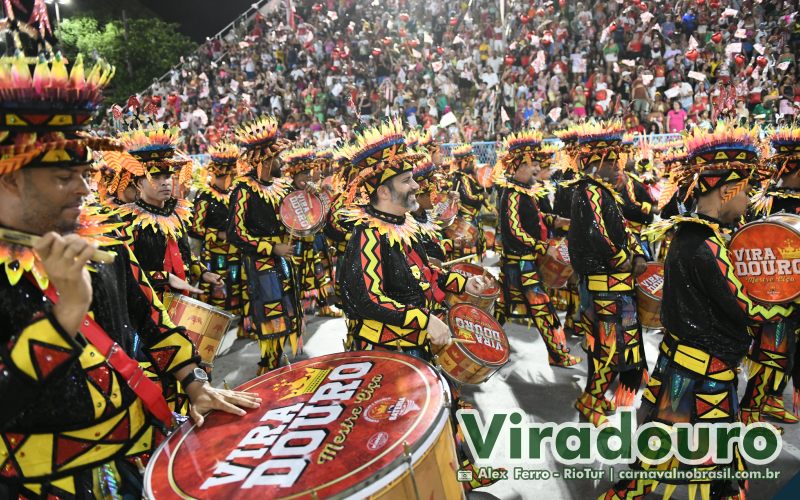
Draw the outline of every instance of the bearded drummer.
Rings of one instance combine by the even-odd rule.
[[[466,290],[479,296],[486,285],[482,277],[467,278],[455,272],[445,273],[431,266],[419,236],[418,223],[408,214],[418,209],[416,197],[419,186],[413,179],[414,164],[421,159],[421,155],[407,151],[402,125],[399,121],[391,121],[364,131],[356,140],[349,157],[354,167],[360,170],[348,194],[350,201],[366,197],[366,204],[352,206],[347,219],[354,222],[355,226],[341,263],[339,276],[343,307],[348,320],[348,333],[354,350],[386,349],[402,351],[430,362],[432,358],[431,347],[448,345],[452,340],[449,328],[435,313],[442,311],[445,292],[460,293]],[[474,473],[472,482],[463,484],[470,489],[492,484],[487,480],[479,480]],[[472,463],[464,459],[461,466],[473,467]]]
[[[298,292],[306,314],[315,311],[321,316],[341,317],[341,313],[332,307],[329,303],[334,294],[330,266],[323,266],[323,260],[328,261],[325,245],[319,243],[317,232],[295,238],[293,250],[293,255],[297,270],[297,280]],[[298,147],[284,151],[281,155],[281,159],[284,165],[282,171],[287,182],[291,182],[292,187],[296,190],[315,192],[316,188],[312,185],[312,176],[319,173],[313,171],[318,165],[314,150],[302,147]]]
[[[239,147],[233,142],[223,140],[209,147],[210,161],[208,165],[209,180],[199,186],[194,202],[194,215],[191,227],[191,235],[201,241],[201,262],[206,270],[220,275],[223,279],[224,286],[214,286],[205,282],[201,284],[204,300],[212,305],[237,315],[242,313],[242,268],[240,251],[227,240],[227,231],[232,183],[240,153]],[[239,338],[245,336],[244,329],[240,328],[238,334]]]
[[[71,64],[53,53],[23,54],[24,47],[44,46],[44,39],[18,46],[15,67],[25,67],[29,78],[12,78],[9,71],[1,72],[0,84],[19,99],[0,101],[0,114],[16,117],[14,126],[0,125],[0,235],[12,229],[41,237],[32,248],[0,239],[0,365],[0,498],[140,498],[142,479],[136,464],[155,449],[165,428],[172,426],[172,415],[159,387],[142,375],[134,360],[138,352],[153,363],[157,381],[165,388],[182,379],[192,402],[191,417],[201,426],[206,412],[215,409],[237,414],[259,406],[259,398],[212,388],[207,382],[192,342],[170,321],[129,249],[121,241],[97,237],[99,220],[87,220],[81,207],[90,194],[88,182],[92,175],[92,156],[86,140],[78,134],[90,121],[114,69],[105,63],[98,64],[93,85],[73,68],[83,60],[81,55]],[[36,56],[54,78],[48,86],[41,86],[30,78]],[[16,31],[23,23],[17,19],[9,40],[41,32],[32,26]],[[113,255],[113,261],[96,256],[97,248]],[[69,72],[76,76],[68,83]]]
[[[786,409],[781,395],[790,377],[794,377],[795,396],[793,410],[797,414],[800,401],[800,382],[797,371],[800,367],[796,361],[796,336],[792,333],[797,331],[798,326],[796,318],[787,318],[779,322],[762,324],[752,328],[755,338],[744,362],[749,378],[745,394],[741,402],[742,421],[746,424],[763,421],[765,415],[787,424],[798,423],[798,418]],[[778,182],[771,182],[765,190],[753,198],[752,212],[758,218],[781,212],[789,214],[800,214],[800,129],[786,127],[773,131],[767,139],[771,152],[765,163],[770,167]]]
[[[291,256],[292,249],[286,229],[278,218],[280,203],[291,190],[291,184],[281,177],[281,161],[278,155],[290,146],[289,142],[278,137],[278,123],[273,116],[264,116],[239,126],[235,134],[241,148],[243,148],[241,177],[237,180],[231,198],[229,223],[227,232],[228,240],[242,252],[247,287],[243,291],[245,328],[258,339],[261,356],[258,374],[263,374],[278,367],[287,346],[292,355],[297,353],[303,326],[303,310],[300,306]]]
[[[538,131],[524,130],[507,136],[504,142],[506,152],[501,161],[506,174],[500,204],[500,228],[503,244],[500,279],[503,291],[503,298],[498,308],[498,320],[502,323],[507,319],[521,319],[533,322],[544,340],[550,366],[568,367],[579,363],[582,359],[569,354],[563,330],[554,306],[540,280],[537,259],[548,253],[557,257],[557,249],[547,244],[548,229],[566,229],[570,223],[568,219],[543,212],[539,207],[533,186],[543,167],[547,168],[553,157],[552,152],[541,150],[542,136]]]
[[[647,367],[637,311],[634,280],[647,266],[640,246],[628,229],[621,208],[624,202],[613,185],[620,177],[620,153],[626,150],[622,143],[623,125],[618,122],[586,122],[575,127],[577,144],[574,150],[580,171],[574,185],[568,243],[571,265],[580,278],[581,310],[582,320],[586,326],[584,349],[588,355],[588,375],[585,389],[576,402],[576,410],[597,427],[607,421],[606,412],[614,410],[616,406],[631,406],[642,382]],[[604,396],[618,374],[619,380],[613,403]]]
[[[661,318],[665,331],[658,358],[643,397],[638,420],[645,422],[657,421],[667,425],[678,423],[728,424],[740,421],[737,390],[737,368],[753,340],[747,327],[754,322],[777,322],[793,313],[790,305],[763,306],[753,302],[743,290],[743,285],[735,274],[722,227],[740,220],[746,210],[748,185],[758,166],[758,132],[721,122],[711,134],[697,128],[686,138],[687,158],[673,174],[673,183],[693,193],[697,201],[695,213],[671,220],[661,231],[676,229],[666,257]],[[701,469],[717,476],[744,470],[745,465],[735,444],[732,460],[692,465],[680,463],[676,457],[658,465],[639,465],[652,470]],[[695,476],[688,488],[692,497],[699,486],[701,498],[744,498],[743,483],[730,480],[709,481]],[[641,498],[657,487],[656,480],[628,480],[619,482],[600,498],[609,499]],[[680,481],[665,484],[670,493]]]

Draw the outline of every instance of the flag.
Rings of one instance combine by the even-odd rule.
[[[504,123],[510,120],[509,116],[506,111],[504,107],[501,106],[501,121]]]
[[[292,0],[286,0],[287,22],[294,31],[296,29],[296,25],[294,17],[295,17],[294,12],[294,8]]]

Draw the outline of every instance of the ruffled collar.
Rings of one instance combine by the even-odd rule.
[[[707,215],[695,213],[683,216],[674,216],[669,219],[663,220],[652,224],[642,232],[642,236],[647,237],[653,241],[662,240],[667,233],[681,224],[696,224],[704,226],[712,230],[716,237],[721,241],[725,242],[729,239],[726,235],[727,230],[723,226],[721,221]]]
[[[257,180],[252,176],[247,176],[240,179],[238,182],[246,185],[254,192],[258,194],[263,200],[275,206],[279,206],[282,200],[291,189],[290,181],[282,178],[273,178],[269,181],[265,183]]]
[[[231,192],[231,190],[225,191],[219,190],[215,185],[210,185],[208,186],[200,186],[199,193],[206,194],[216,201],[223,203],[227,205],[229,203]]]
[[[0,266],[4,271],[11,286],[15,286],[26,272],[30,272],[40,289],[45,290],[49,285],[49,281],[43,265],[32,248],[11,243],[0,240]],[[110,246],[120,243],[115,238],[108,236],[124,224],[108,222],[113,215],[90,209],[83,209],[79,221],[79,227],[75,232],[81,236],[94,242],[100,246]],[[93,267],[87,266],[92,271]]]
[[[422,211],[419,213],[412,213],[412,216],[417,223],[421,234],[433,240],[437,240],[441,238],[439,225],[428,217],[427,211]]]
[[[353,207],[343,210],[343,221],[366,225],[371,228],[376,229],[381,236],[386,236],[391,244],[398,244],[411,246],[418,241],[419,227],[419,223],[412,217],[398,216],[379,211],[370,205]]]
[[[552,191],[551,187],[542,183],[538,182],[532,185],[526,185],[513,179],[507,179],[505,186],[507,188],[515,191],[521,194],[537,199],[541,199],[547,197]]]
[[[163,208],[157,207],[140,200],[120,207],[120,215],[130,220],[131,228],[150,229],[157,233],[161,233],[170,238],[179,239],[185,234],[185,226],[190,223],[192,215],[192,203],[185,199],[169,199]]]

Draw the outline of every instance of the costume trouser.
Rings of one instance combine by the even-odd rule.
[[[542,337],[547,350],[550,364],[568,366],[578,363],[580,359],[570,355],[566,343],[562,326],[552,301],[540,281],[538,269],[533,256],[509,256],[502,257],[500,278],[503,294],[496,308],[496,317],[502,325],[509,319],[522,319],[534,324]]]
[[[708,424],[733,423],[738,421],[738,404],[736,366],[712,355],[703,350],[682,344],[677,337],[667,332],[660,346],[659,357],[654,371],[643,394],[642,405],[638,413],[640,423],[655,422],[671,425],[680,423],[693,424],[703,423]],[[731,497],[739,495],[739,485],[732,481],[722,480],[711,481],[703,476],[690,481],[677,479],[663,480],[665,488],[664,498],[668,498],[679,484],[687,484],[689,488],[689,498],[694,498],[699,489],[701,499]],[[730,460],[694,465],[683,463],[674,457],[661,464],[655,465],[638,462],[632,467],[647,470],[702,470],[721,475],[729,468],[732,472],[745,470],[746,466],[735,443]],[[621,480],[599,498],[606,500],[619,499],[640,499],[657,487],[658,480]]]
[[[767,323],[752,327],[755,339],[743,364],[748,374],[748,382],[744,397],[741,402],[742,418],[745,424],[763,420],[765,414],[787,423],[797,423],[797,418],[784,409],[781,395],[793,371],[797,370],[795,364],[797,352],[797,341],[796,337],[798,325],[796,319],[788,318],[776,323]]]
[[[236,315],[242,315],[242,264],[239,254],[217,253],[213,251],[206,251],[203,259],[205,270],[220,275],[224,281],[224,287],[214,287],[208,283],[202,282],[200,286],[204,293],[203,301]]]
[[[641,328],[638,318],[632,276],[629,272],[607,275],[590,275],[582,278],[580,282],[581,310],[582,320],[587,327],[583,345],[588,357],[588,370],[586,388],[576,401],[576,407],[593,425],[600,425],[606,421],[605,412],[611,411],[618,406],[631,406],[642,382],[647,376],[647,367],[642,339]],[[618,375],[619,380],[612,405],[604,395]]]
[[[302,303],[310,308],[316,306],[323,308],[330,306],[329,301],[334,295],[331,260],[328,255],[324,237],[321,233],[301,239],[296,243],[294,253],[298,271],[298,279],[299,293]]]
[[[296,355],[301,346],[302,338],[303,312],[299,305],[293,270],[288,260],[280,257],[257,257],[245,255],[243,260],[248,283],[244,308],[246,329],[255,333],[258,340],[261,356],[259,373],[264,373],[278,367],[287,345],[292,355]]]

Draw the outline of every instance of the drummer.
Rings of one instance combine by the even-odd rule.
[[[423,152],[423,157],[415,165],[413,171],[413,179],[419,186],[416,197],[419,208],[411,213],[420,230],[419,237],[428,257],[444,262],[453,249],[453,241],[443,236],[442,229],[436,221],[430,218],[429,212],[433,207],[433,200],[439,197],[441,188],[446,186],[446,181],[440,173],[438,168],[427,154]],[[448,194],[452,199],[457,199],[458,193],[453,192]]]
[[[794,377],[795,405],[800,401],[800,382],[797,371],[800,367],[796,360],[796,337],[790,332],[797,332],[797,319],[787,318],[778,323],[767,323],[752,328],[755,338],[744,364],[748,369],[748,382],[745,394],[741,402],[742,421],[746,424],[763,420],[765,415],[788,424],[798,423],[798,417],[786,410],[781,396],[790,377]],[[771,166],[778,183],[770,183],[767,188],[753,199],[752,210],[756,217],[764,217],[776,213],[800,214],[800,128],[782,128],[774,131],[768,138],[772,153],[767,160],[767,165]],[[796,405],[794,411],[799,411]]]
[[[241,258],[239,250],[227,240],[228,217],[230,212],[230,198],[232,181],[240,153],[239,147],[233,142],[223,140],[209,147],[210,161],[208,165],[209,182],[203,182],[199,187],[194,202],[194,216],[191,228],[191,235],[202,242],[201,262],[206,270],[220,275],[224,281],[224,286],[213,286],[208,283],[202,283],[203,300],[214,306],[240,316],[242,312],[242,285]],[[244,329],[239,328],[239,337],[245,336]]]
[[[237,414],[259,406],[259,398],[215,389],[197,378],[198,358],[190,340],[169,321],[162,307],[140,288],[141,270],[127,247],[119,242],[81,234],[86,230],[80,206],[90,194],[91,153],[84,138],[75,133],[89,123],[114,68],[102,63],[91,91],[63,94],[56,68],[67,75],[73,65],[43,52],[40,61],[53,71],[53,86],[38,86],[33,80],[0,75],[0,84],[20,99],[0,101],[1,113],[27,118],[21,110],[35,110],[36,127],[0,125],[0,227],[42,236],[33,249],[0,241],[0,337],[0,435],[0,498],[141,498],[141,478],[135,462],[145,461],[158,443],[160,428],[171,425],[172,416],[160,391],[145,379],[130,385],[118,370],[119,363],[134,357],[137,341],[141,352],[155,362],[157,377],[165,386],[184,379],[192,402],[191,417],[201,426],[206,412],[215,409]],[[88,262],[98,245],[116,254],[113,263]],[[117,342],[112,361],[106,358],[107,349],[95,348],[98,337]],[[23,54],[13,63],[26,67],[38,54]],[[14,33],[21,38],[40,32],[33,25]],[[72,82],[78,90],[90,88],[80,75]],[[17,48],[44,46],[43,39]],[[34,154],[19,144],[37,144]],[[90,335],[83,325],[93,325]],[[13,27],[24,24],[19,18]]]
[[[291,143],[278,137],[278,123],[273,116],[264,116],[242,125],[236,130],[236,138],[244,151],[240,162],[241,176],[236,182],[231,198],[227,239],[242,252],[247,288],[243,291],[245,328],[258,338],[261,357],[258,374],[263,374],[278,367],[287,344],[292,354],[297,353],[304,323],[296,286],[295,271],[289,257],[292,250],[285,227],[278,218],[280,204],[291,189],[290,183],[281,177],[280,152],[288,148]]]
[[[638,419],[643,422],[659,422],[667,425],[735,423],[739,421],[737,386],[737,369],[752,340],[747,327],[754,322],[778,321],[792,313],[791,306],[764,306],[754,303],[743,290],[743,285],[735,275],[721,227],[736,221],[744,215],[748,202],[747,193],[748,183],[758,164],[757,131],[722,122],[712,133],[697,128],[686,138],[687,160],[673,178],[677,185],[692,190],[697,200],[697,213],[671,220],[676,230],[666,258],[661,320],[666,330],[654,369],[644,393]],[[701,498],[742,498],[740,487],[745,483],[728,480],[707,481],[705,474],[721,477],[744,469],[745,465],[734,446],[734,458],[729,461],[694,465],[680,463],[676,457],[658,465],[636,465],[658,470],[685,469],[702,469],[705,473],[699,480],[697,474],[689,485],[690,497],[698,486]],[[659,482],[652,480],[624,480],[619,482],[602,497],[610,500],[642,497],[656,488]],[[682,481],[670,481],[668,492]],[[706,406],[702,401],[714,401]]]
[[[191,160],[187,158],[175,158],[176,147],[180,139],[180,130],[160,124],[141,125],[120,134],[119,138],[127,151],[123,164],[133,175],[133,182],[138,192],[138,198],[135,202],[120,207],[119,213],[126,225],[125,230],[129,244],[152,286],[161,299],[165,292],[190,293],[203,292],[190,283],[199,279],[213,286],[224,286],[220,274],[203,270],[199,260],[191,251],[188,239],[188,231],[191,224],[192,210],[191,201],[172,197],[173,183],[177,171],[192,168]]]
[[[471,144],[463,144],[454,148],[451,166],[453,189],[460,194],[459,216],[477,229],[477,237],[476,241],[461,245],[458,240],[454,240],[454,247],[453,258],[459,258],[471,254],[477,254],[479,261],[485,250],[485,237],[482,226],[479,222],[478,215],[486,203],[487,193],[476,177],[475,164],[476,160]]]
[[[332,307],[328,302],[333,295],[333,287],[329,266],[323,266],[323,258],[327,261],[325,245],[318,245],[318,236],[322,233],[314,232],[295,238],[293,251],[294,261],[297,267],[297,278],[298,292],[306,313],[316,310],[320,316],[341,317],[341,312]],[[303,190],[316,191],[316,187],[311,183],[312,176],[319,173],[313,170],[318,166],[315,153],[312,149],[301,147],[286,150],[280,154],[283,165],[282,174],[295,190]],[[319,213],[320,221],[323,214]]]
[[[352,207],[347,217],[356,224],[343,258],[339,277],[343,306],[348,319],[348,335],[353,338],[351,344],[355,350],[379,349],[400,350],[428,361],[432,360],[431,345],[448,345],[452,340],[449,328],[435,313],[442,308],[445,292],[461,293],[465,290],[477,295],[483,291],[485,285],[482,277],[467,278],[455,272],[445,274],[429,265],[428,258],[419,238],[418,223],[407,214],[418,209],[416,194],[419,186],[413,179],[414,164],[421,156],[407,151],[402,126],[399,121],[392,121],[366,130],[357,139],[354,147],[350,149],[349,159],[360,172],[348,193],[350,201],[363,195],[369,199],[368,205]],[[473,483],[465,483],[470,488],[484,486],[490,482],[473,479]],[[461,463],[467,468],[473,464]]]
[[[543,168],[548,168],[553,158],[552,152],[541,150],[542,136],[538,131],[524,130],[508,136],[504,142],[506,153],[502,160],[505,171],[505,182],[500,204],[500,228],[503,244],[500,279],[503,291],[503,298],[497,312],[498,320],[502,323],[507,319],[523,319],[534,323],[543,339],[551,366],[570,367],[582,360],[569,353],[561,324],[551,299],[540,281],[536,260],[547,253],[557,257],[556,247],[547,245],[548,228],[566,228],[570,224],[568,219],[542,212],[537,202],[537,196],[532,186]]]
[[[597,122],[591,121],[575,126],[577,136],[576,159],[581,171],[574,185],[568,244],[571,264],[580,277],[581,312],[586,328],[584,348],[588,355],[588,375],[585,389],[576,402],[576,410],[597,427],[607,421],[606,412],[615,410],[615,406],[631,406],[642,381],[647,367],[637,311],[634,280],[647,266],[640,247],[626,227],[626,223],[621,211],[622,199],[613,187],[620,174],[620,153],[627,149],[621,143],[623,127],[619,122]],[[620,378],[613,402],[605,398],[605,393],[618,374]]]
[[[620,176],[619,191],[623,199],[622,212],[628,224],[628,228],[642,248],[642,252],[648,261],[653,259],[649,243],[642,235],[642,231],[653,222],[655,216],[658,212],[657,203],[650,194],[645,184],[646,180],[651,180],[653,175],[653,153],[648,142],[645,137],[640,136],[637,145],[630,138],[630,145],[634,152],[633,156],[627,160],[624,173]]]

